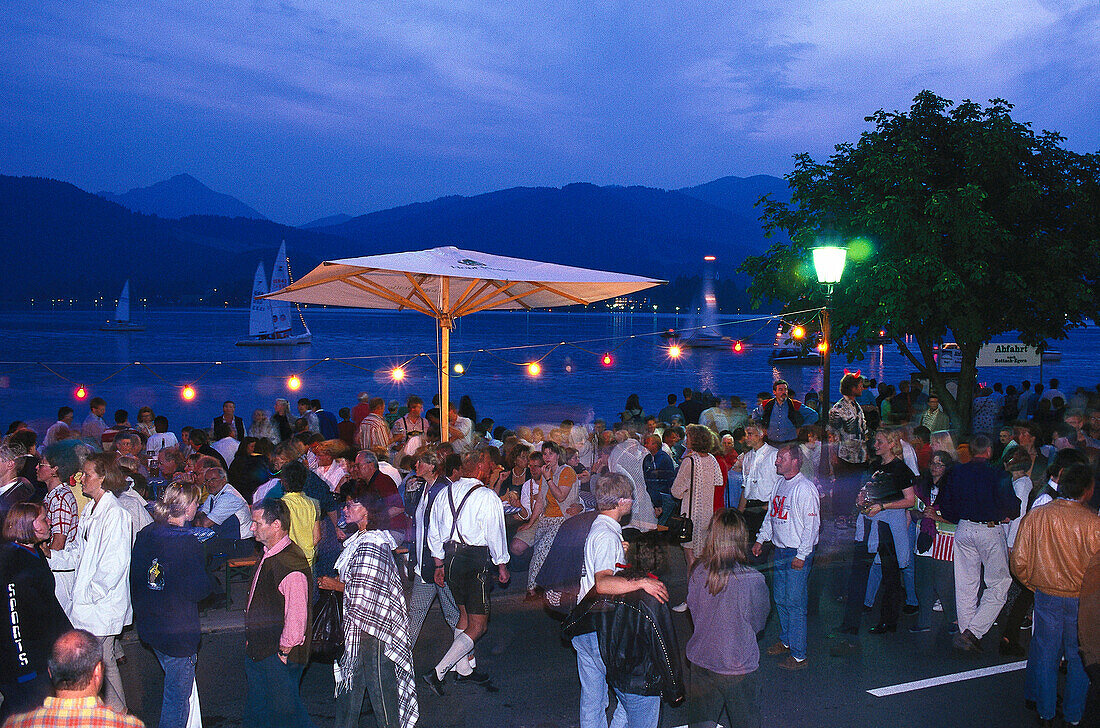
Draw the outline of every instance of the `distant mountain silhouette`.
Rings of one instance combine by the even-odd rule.
[[[745,178],[729,176],[696,186],[681,188],[677,192],[688,195],[757,221],[762,210],[753,206],[763,196],[770,193],[776,201],[790,201],[790,191],[785,180],[770,175],[757,175]]]
[[[97,193],[102,197],[133,211],[170,219],[176,219],[194,215],[213,215],[232,218],[240,217],[263,220],[268,218],[231,195],[215,192],[189,174],[179,174],[168,179],[143,188],[136,188],[120,195],[104,192]]]
[[[768,245],[758,221],[685,193],[642,187],[603,187],[580,183],[559,188],[515,188],[469,197],[453,196],[364,215],[340,224],[317,229],[359,243],[360,255],[402,251],[447,245],[487,252],[669,279],[676,274],[699,274],[704,255],[719,255],[721,270],[730,273],[745,256],[763,251]]]
[[[718,255],[720,276],[743,290],[743,278],[732,274],[743,258],[768,247],[758,221],[685,193],[641,187],[603,187],[577,183],[560,188],[515,188],[469,197],[450,197],[369,214],[321,228],[303,229],[256,219],[202,215],[172,219],[138,213],[64,182],[39,178],[0,176],[0,253],[19,261],[19,273],[8,277],[0,291],[0,301],[20,302],[64,296],[86,301],[100,295],[113,297],[128,277],[136,294],[155,302],[191,301],[215,288],[236,306],[247,302],[257,260],[268,268],[281,240],[286,240],[295,276],[301,276],[322,260],[453,245],[479,251],[674,280],[701,275],[703,255]],[[655,302],[678,305],[691,281],[653,293]]]
[[[297,226],[304,229],[311,229],[336,225],[344,223],[353,219],[353,216],[346,214],[336,214],[324,217]]]
[[[0,253],[19,262],[19,273],[8,276],[0,290],[0,300],[23,303],[33,298],[72,297],[87,301],[101,294],[114,298],[125,279],[131,278],[134,294],[156,301],[185,300],[216,288],[230,292],[230,299],[239,304],[247,300],[252,272],[260,259],[268,269],[281,240],[286,239],[296,271],[308,270],[324,257],[349,253],[347,241],[262,220],[200,216],[171,220],[137,213],[64,182],[40,178],[0,176]]]

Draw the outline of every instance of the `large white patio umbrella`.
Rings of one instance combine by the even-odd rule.
[[[325,261],[296,282],[262,298],[295,302],[349,307],[416,311],[436,319],[441,333],[439,380],[442,439],[448,438],[449,380],[449,338],[454,319],[485,310],[523,310],[591,303],[636,292],[665,283],[661,280],[462,250],[449,246],[425,250]]]

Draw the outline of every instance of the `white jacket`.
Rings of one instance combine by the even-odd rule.
[[[80,550],[69,616],[74,627],[86,630],[97,636],[117,636],[132,619],[129,582],[131,552],[135,535],[131,516],[119,503],[112,493],[106,491],[97,503],[89,503],[81,516],[76,537]]]
[[[780,478],[780,483],[774,494],[766,517],[763,522],[756,540],[760,543],[770,540],[778,548],[796,548],[796,558],[804,560],[809,557],[818,542],[820,526],[820,505],[818,491],[812,482],[799,472],[793,479]]]

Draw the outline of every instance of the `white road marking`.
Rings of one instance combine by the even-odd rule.
[[[1016,671],[1024,669],[1027,664],[1026,660],[998,665],[910,682],[868,690],[867,692],[877,697],[882,697],[919,690],[940,685],[969,680],[993,675]]]

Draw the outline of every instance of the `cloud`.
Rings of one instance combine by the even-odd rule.
[[[104,183],[131,175],[119,188],[156,181],[131,177],[153,164],[119,148],[137,138],[160,144],[154,158],[183,172],[202,165],[265,198],[251,201],[274,214],[292,196],[309,204],[390,205],[454,192],[472,193],[515,184],[561,184],[576,180],[680,186],[727,174],[784,173],[796,151],[827,155],[835,143],[854,140],[867,125],[862,118],[878,108],[904,109],[924,87],[956,100],[1006,97],[1036,126],[1065,130],[1076,149],[1100,147],[1097,107],[1098,12],[1094,3],[1029,0],[927,0],[874,4],[861,0],[795,0],[788,2],[569,0],[555,2],[283,0],[219,3],[194,0],[69,2],[9,0],[0,10],[6,30],[0,41],[0,97],[13,112],[7,123],[22,145],[0,157],[13,171],[46,173],[35,138],[69,154],[88,154]],[[302,182],[299,195],[277,194],[272,169]],[[88,121],[109,133],[91,144],[75,130]],[[217,150],[245,148],[248,167],[229,172],[242,158],[219,159]],[[364,193],[364,176],[378,182]]]

